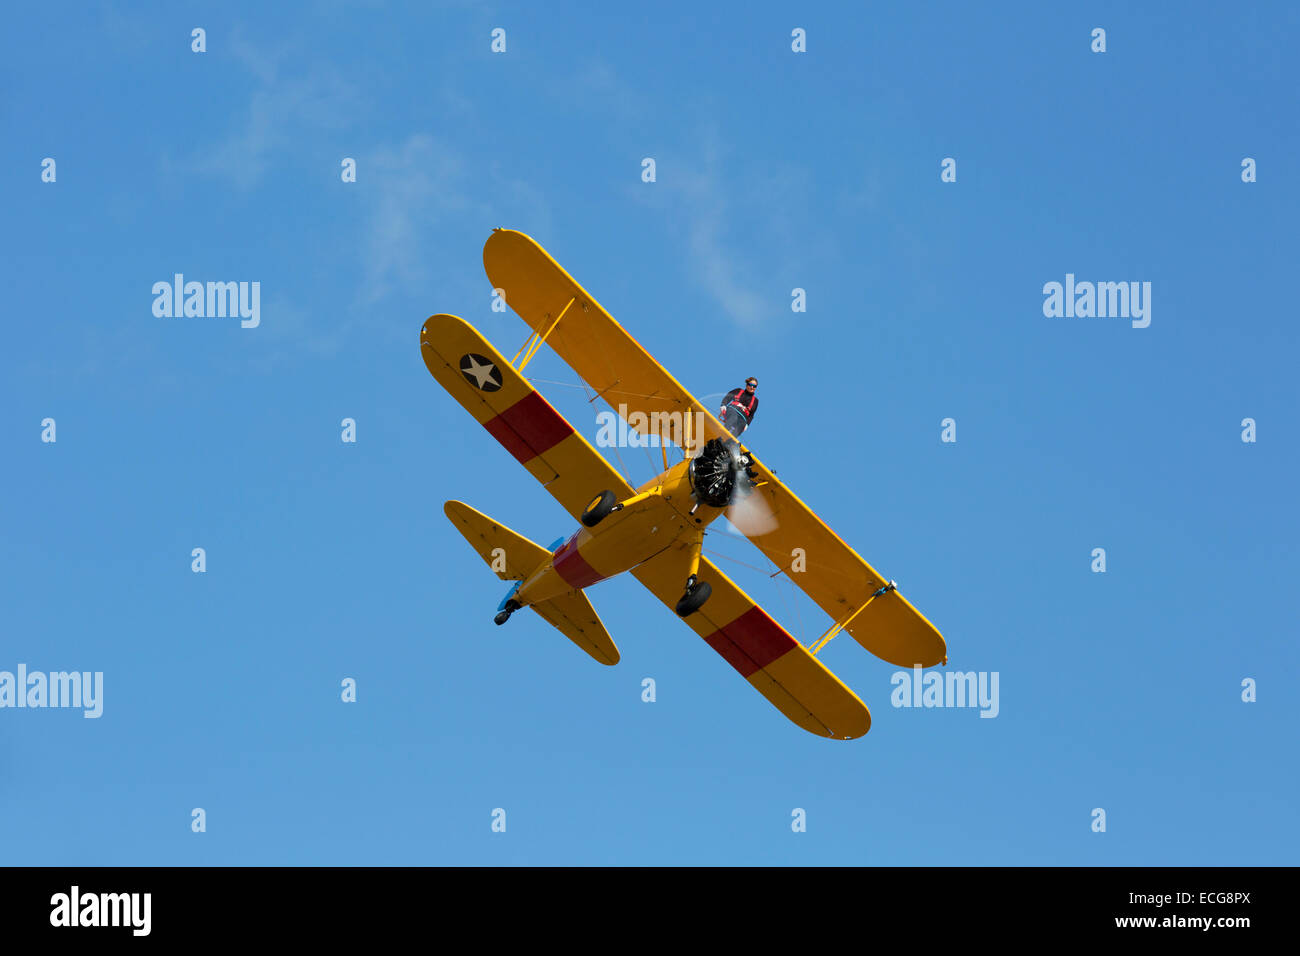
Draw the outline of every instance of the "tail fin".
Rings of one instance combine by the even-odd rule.
[[[447,501],[444,507],[445,514],[501,580],[523,580],[552,558],[552,553],[474,509],[458,501]],[[617,664],[620,659],[619,651],[582,590],[575,590],[549,601],[530,606],[540,616],[600,663],[608,665]]]

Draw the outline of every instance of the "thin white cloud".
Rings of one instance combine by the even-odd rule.
[[[738,257],[737,244],[728,246],[723,235],[726,219],[726,202],[718,198],[709,204],[710,208],[697,211],[690,221],[690,248],[693,255],[693,267],[702,286],[728,316],[741,325],[750,326],[759,324],[774,311],[774,303],[757,292],[750,272]]]
[[[303,142],[318,132],[348,128],[363,111],[357,90],[331,66],[316,64],[291,76],[281,65],[293,56],[289,46],[265,49],[251,43],[235,30],[229,40],[231,55],[257,79],[247,106],[225,138],[202,149],[185,163],[190,170],[231,180],[238,188],[251,189],[261,180],[277,154],[293,154],[300,150]]]
[[[665,154],[657,164],[656,183],[638,188],[638,195],[658,206],[685,230],[689,273],[726,316],[740,326],[750,328],[777,320],[788,311],[787,291],[773,286],[774,276],[797,274],[807,257],[806,247],[792,241],[791,235],[810,235],[799,223],[807,206],[806,174],[802,170],[769,166],[747,168],[729,159],[716,126],[707,126],[699,138],[700,158],[694,163],[678,154]]]
[[[365,232],[366,281],[362,299],[371,304],[402,284],[427,283],[431,277],[428,233],[449,215],[476,216],[486,220],[486,208],[469,197],[465,163],[452,151],[425,134],[414,134],[397,147],[383,146],[364,159],[358,177],[365,176],[367,193],[373,196]]]

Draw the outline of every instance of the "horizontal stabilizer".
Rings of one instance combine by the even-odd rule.
[[[581,590],[575,590],[552,600],[529,606],[539,615],[600,663],[613,666],[620,661],[620,653],[589,600]]]
[[[550,560],[550,553],[538,545],[462,502],[452,500],[445,503],[444,510],[447,516],[501,580],[523,580],[544,563]]]
[[[502,580],[523,580],[552,559],[552,553],[464,503],[455,500],[446,502],[443,511],[484,560]],[[540,616],[600,663],[612,666],[620,661],[620,653],[587,597],[578,589],[551,600],[530,606]]]

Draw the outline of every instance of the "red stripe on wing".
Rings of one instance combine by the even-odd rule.
[[[525,463],[549,450],[575,432],[568,422],[537,392],[533,391],[483,425],[519,462]]]
[[[732,622],[704,638],[712,648],[746,678],[776,660],[795,647],[795,640],[759,607],[754,606]]]

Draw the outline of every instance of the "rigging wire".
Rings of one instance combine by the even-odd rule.
[[[789,611],[789,607],[787,603],[784,589],[778,585],[776,591],[780,594],[783,605],[787,611]],[[800,635],[797,634],[793,636],[801,645],[804,642],[800,639]],[[785,619],[790,620],[789,616]]]
[[[717,551],[710,549],[701,549],[706,553],[732,562],[767,575],[770,573],[767,569],[753,565]]]
[[[537,383],[549,384],[578,389],[587,390],[585,385],[533,377],[529,381]]]
[[[636,484],[632,479],[631,474],[622,459],[618,449],[617,442],[614,442],[611,446],[618,461],[619,465],[625,476],[629,486],[635,488]],[[588,389],[585,383],[582,386],[585,395]]]
[[[799,637],[806,633],[798,607],[798,600],[799,596],[794,582],[787,577],[791,590],[790,604],[786,604],[787,600],[784,589],[777,585],[777,592],[788,611],[792,609],[791,618],[795,621],[798,633],[793,635],[803,646],[807,646]],[[702,552],[762,573],[770,578],[775,577],[769,570],[743,561],[712,549],[702,549]],[[778,569],[778,575],[782,569]]]
[[[799,607],[797,588],[792,579],[787,576],[787,580],[790,586],[792,598],[792,602],[794,606],[796,625],[801,635],[807,633],[804,628]]]
[[[639,398],[654,398],[669,400],[668,396],[658,393],[639,393],[621,389],[610,388],[603,392],[599,393],[599,398],[608,395],[621,395]],[[587,389],[587,385],[534,377],[529,377],[530,382],[556,385],[564,387]]]

